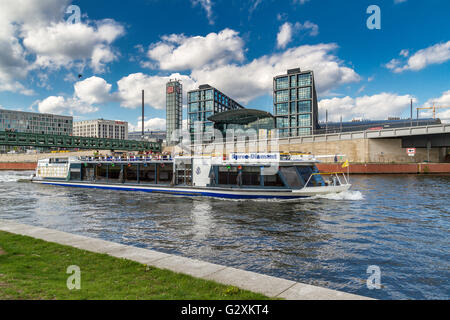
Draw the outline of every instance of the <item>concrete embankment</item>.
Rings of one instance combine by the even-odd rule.
[[[190,275],[194,277],[209,280],[228,285],[232,285],[250,291],[263,294],[270,297],[282,298],[290,300],[366,300],[371,299],[366,297],[297,282],[215,264],[151,250],[101,240],[45,228],[26,225],[0,219],[0,230],[8,232],[32,237],[93,252],[107,254],[114,257],[127,259],[158,268]]]

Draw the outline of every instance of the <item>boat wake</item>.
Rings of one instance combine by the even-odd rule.
[[[321,195],[318,195],[311,198],[314,199],[319,199],[338,200],[345,200],[356,201],[365,200],[363,195],[360,191],[356,191],[348,190],[338,193],[333,193]]]
[[[31,172],[1,172],[0,175],[0,183],[19,182],[30,182],[33,175],[33,173]]]
[[[255,202],[299,202],[308,201],[316,199],[339,200],[353,201],[357,201],[364,200],[363,194],[359,191],[354,191],[348,190],[343,192],[337,193],[332,193],[304,198],[286,199],[275,199],[271,198],[267,199],[235,199],[215,197],[216,200],[227,201],[246,202],[250,201]]]

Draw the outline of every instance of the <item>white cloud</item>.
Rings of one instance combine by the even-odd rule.
[[[385,66],[389,69],[396,73],[400,73],[407,70],[414,71],[418,71],[423,69],[430,65],[437,64],[441,64],[446,62],[450,60],[450,41],[443,43],[439,43],[424,49],[419,50],[415,54],[411,55],[403,65],[401,61],[397,59],[393,59]],[[400,54],[407,57],[403,54],[408,51],[402,50]]]
[[[299,22],[293,24],[286,22],[281,26],[277,35],[277,48],[284,49],[291,41],[295,33],[297,33],[302,30],[307,31],[309,36],[317,36],[319,32],[319,28],[318,25],[309,21],[305,21],[303,24]]]
[[[205,36],[186,37],[183,35],[178,35],[174,34],[162,37],[162,41],[150,46],[146,56],[157,63],[144,64],[144,66],[156,67],[165,70],[185,70],[199,68],[208,65],[216,66],[225,64],[234,61],[244,61],[243,40],[239,37],[239,33],[230,29],[225,29],[217,33],[211,33]]]
[[[300,24],[296,23],[297,27],[298,25],[299,30],[310,30],[309,33],[310,36],[317,36],[319,33],[319,29],[318,25],[309,21],[305,21],[302,26],[301,22]]]
[[[19,92],[23,94],[33,94],[32,90],[27,89],[21,82],[30,78],[29,74],[31,70],[37,69],[38,74],[44,70],[47,72],[61,67],[70,68],[76,63],[83,65],[87,63],[97,72],[103,72],[106,64],[117,59],[118,55],[112,48],[112,42],[124,33],[124,27],[109,19],[95,22],[72,24],[68,24],[64,21],[66,8],[70,4],[71,0],[20,0],[10,1],[0,0],[0,91],[6,91]],[[48,85],[40,83],[44,87]]]
[[[45,113],[66,114],[74,115],[91,113],[99,111],[99,107],[94,105],[105,103],[114,100],[114,96],[111,92],[111,84],[108,84],[104,79],[94,76],[81,81],[79,81],[74,84],[74,92],[73,97],[67,98],[60,96],[50,96],[43,100],[37,103],[39,112]]]
[[[209,24],[212,25],[214,24],[212,7],[213,5],[212,0],[191,0],[192,4],[195,5],[200,4],[201,7],[205,10]]]
[[[277,35],[277,47],[282,49],[286,47],[288,43],[292,40],[293,28],[291,23],[287,22],[281,26]]]
[[[62,96],[50,96],[38,103],[38,108],[39,112],[44,113],[48,113],[66,115],[71,115],[91,113],[98,111],[98,108],[83,102],[77,99],[71,98],[66,99]]]
[[[271,94],[272,90],[274,76],[286,73],[288,69],[299,67],[303,70],[314,70],[317,88],[320,94],[346,83],[356,82],[360,80],[359,75],[352,69],[343,65],[342,61],[331,53],[338,48],[336,44],[320,44],[316,45],[306,45],[288,49],[282,53],[263,56],[243,65],[230,64],[214,68],[204,68],[192,71],[191,78],[200,84],[207,83],[218,88],[238,101],[245,104],[257,97],[267,94]]]
[[[116,98],[120,101],[121,106],[127,108],[136,108],[142,105],[142,90],[145,90],[145,101],[146,105],[150,105],[156,109],[164,109],[166,100],[165,91],[166,83],[171,79],[177,79],[182,81],[183,88],[184,92],[194,89],[196,83],[188,76],[176,73],[169,76],[151,76],[141,73],[134,73],[122,78],[117,82],[118,90],[115,94]]]
[[[166,119],[155,117],[157,118],[152,118],[144,120],[144,130],[146,131],[148,130],[152,131],[165,130],[166,128]],[[129,131],[141,131],[142,129],[142,125],[141,121],[142,117],[139,117],[136,125],[129,123]]]
[[[399,55],[403,56],[404,57],[408,57],[409,55],[409,50],[405,49],[404,49],[400,51]]]
[[[71,24],[64,22],[54,23],[48,26],[28,31],[23,40],[24,46],[31,52],[36,54],[35,66],[41,68],[58,69],[62,67],[71,68],[74,62],[88,60],[95,72],[103,72],[106,63],[114,61],[117,57],[110,45],[115,39],[124,34],[124,30],[122,26],[111,20],[105,20],[98,23],[96,27],[81,23]]]
[[[386,119],[390,116],[400,115],[410,104],[411,99],[416,102],[416,99],[410,95],[399,95],[391,93],[382,93],[369,96],[365,96],[354,98],[348,96],[341,98],[324,99],[319,102],[319,114],[324,115],[327,109],[329,113],[329,121],[339,121],[341,115],[344,121],[347,121],[356,118],[360,118],[380,120]]]
[[[82,81],[75,83],[74,88],[74,94],[77,99],[86,103],[91,104],[99,104],[104,103],[111,100],[111,84],[108,84],[104,79],[97,77],[93,76]]]

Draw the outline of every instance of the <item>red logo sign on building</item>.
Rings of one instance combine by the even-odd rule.
[[[174,87],[173,86],[169,86],[168,88],[167,86],[167,93],[169,94],[174,92]]]

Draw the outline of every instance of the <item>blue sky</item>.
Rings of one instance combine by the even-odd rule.
[[[164,84],[170,78],[182,79],[185,92],[203,83],[210,83],[244,105],[272,112],[271,78],[291,68],[311,69],[315,71],[321,117],[328,109],[331,120],[359,118],[384,119],[390,116],[409,117],[409,100],[414,99],[414,105],[450,105],[450,2],[442,0],[421,1],[417,0],[288,0],[284,1],[266,0],[231,1],[221,0],[72,1],[68,0],[0,0],[0,104],[1,108],[75,115],[76,120],[102,118],[129,121],[132,127],[138,124],[141,88],[147,90],[146,126],[150,129],[165,129]],[[369,5],[379,5],[381,18],[381,29],[368,30],[366,21],[371,14],[365,13]],[[69,5],[77,5],[81,11],[80,23],[70,24],[66,20],[72,15],[65,12]],[[450,109],[441,109],[438,115],[444,119],[450,119]]]

